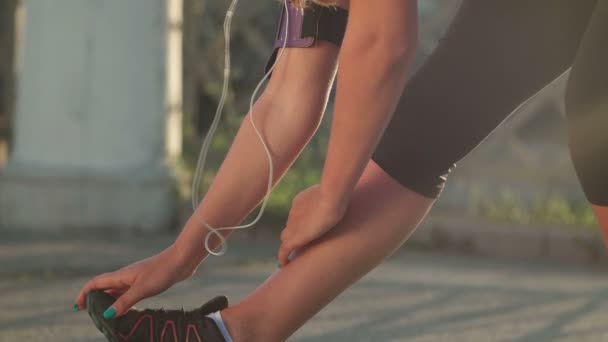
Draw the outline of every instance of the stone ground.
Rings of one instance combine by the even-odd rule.
[[[296,342],[329,341],[518,341],[608,341],[608,270],[605,265],[581,265],[484,257],[409,248],[405,248],[348,290],[303,327],[289,340]],[[102,240],[90,238],[42,238],[3,236],[0,243],[0,342],[27,341],[104,341],[85,313],[72,311],[73,300],[80,286],[94,274],[111,270],[158,251],[171,241],[171,236],[151,237],[136,237]],[[142,305],[192,308],[218,293],[227,294],[232,302],[237,302],[276,269],[275,253],[278,245],[274,239],[262,238],[253,240],[238,236],[230,241],[229,256],[209,259],[193,279],[180,284],[161,295],[146,301]]]

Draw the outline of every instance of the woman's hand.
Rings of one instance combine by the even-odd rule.
[[[84,285],[77,296],[76,305],[81,309],[86,307],[86,294],[93,290],[104,290],[118,299],[112,306],[114,314],[110,308],[107,312],[108,318],[117,317],[127,312],[130,308],[143,299],[159,294],[178,282],[187,278],[194,272],[185,269],[185,263],[181,263],[175,248],[171,247],[156,255],[132,264],[113,272],[98,275]]]
[[[284,266],[288,263],[290,254],[321,236],[333,227],[341,220],[345,213],[347,208],[347,203],[338,202],[323,195],[320,185],[317,184],[304,190],[294,197],[288,217],[286,226],[281,233],[281,244],[278,255],[280,264]]]

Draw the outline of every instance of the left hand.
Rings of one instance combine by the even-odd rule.
[[[278,255],[281,266],[285,266],[290,260],[288,260],[291,253],[306,245],[321,236],[337,224],[342,218],[346,212],[347,204],[330,199],[323,195],[319,183],[304,190],[294,197],[292,201],[292,206],[288,215],[287,223],[281,234],[281,244]]]

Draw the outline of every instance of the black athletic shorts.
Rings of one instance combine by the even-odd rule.
[[[589,201],[598,205],[608,205],[608,65],[608,0],[465,0],[447,32],[434,51],[408,82],[392,119],[372,159],[390,175],[406,187],[426,197],[436,198],[443,188],[446,178],[457,162],[470,152],[524,101],[571,67],[565,99],[570,150],[577,174]]]

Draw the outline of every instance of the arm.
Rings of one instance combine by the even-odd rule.
[[[351,0],[349,21],[339,59],[340,66],[337,87],[336,101],[326,160],[321,179],[321,193],[331,206],[336,206],[341,209],[346,206],[351,192],[363,171],[391,117],[405,84],[408,66],[415,52],[417,29],[417,21],[416,0],[384,0],[387,4],[380,5],[373,1]]]
[[[273,157],[274,183],[278,181],[289,168],[313,135],[317,128],[324,112],[329,92],[335,73],[338,48],[328,43],[320,42],[316,47],[305,49],[286,49],[273,72],[273,76],[264,92],[254,106],[254,119],[257,127],[264,137]],[[174,244],[173,248],[187,266],[183,269],[190,275],[208,254],[203,243],[208,231],[200,222],[201,218],[214,227],[236,226],[260,203],[266,193],[268,174],[268,159],[248,117],[245,117],[232,145],[215,178],[197,209],[198,213],[190,218]],[[211,238],[211,245],[216,246],[218,242]],[[223,236],[228,236],[231,231],[222,231]]]
[[[268,171],[268,159],[247,116],[243,122],[223,163],[197,210],[197,214],[191,217],[174,243],[159,254],[109,273],[99,275],[88,281],[80,290],[76,300],[78,308],[86,308],[85,297],[89,291],[99,289],[108,290],[119,299],[112,305],[115,317],[122,315],[131,307],[141,300],[159,293],[191,275],[207,255],[203,244],[208,231],[200,222],[200,218],[214,227],[234,226],[244,219],[249,212],[261,201],[267,189]],[[287,49],[274,71],[271,81],[254,106],[254,117],[256,125],[264,137],[273,157],[275,173],[273,183],[277,182],[293,162],[317,128],[326,104],[329,89],[334,77],[338,48],[328,43],[321,43],[313,48],[305,49]]]
[[[346,213],[350,196],[392,116],[405,84],[408,66],[413,56],[416,44],[417,26],[416,0],[383,0],[379,2],[360,0],[351,0],[349,18],[339,58],[339,71],[336,100],[327,155],[320,183],[301,192],[293,199],[286,225],[281,234],[282,243],[278,252],[279,263],[283,266],[299,254],[302,248],[337,225]]]

